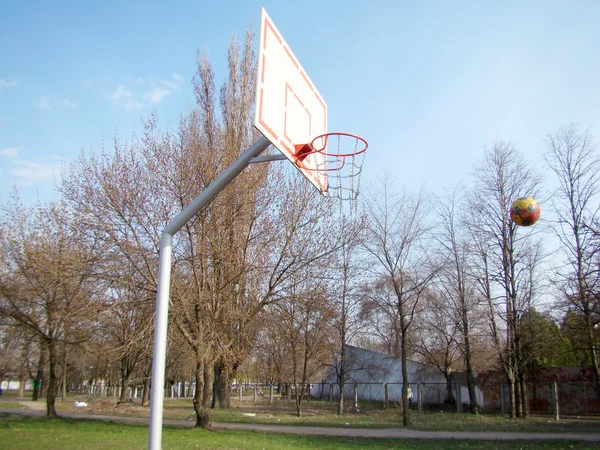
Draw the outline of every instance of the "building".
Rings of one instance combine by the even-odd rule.
[[[385,401],[385,389],[387,384],[388,402],[400,402],[402,387],[402,372],[401,359],[379,352],[364,349],[347,345],[345,359],[345,380],[344,398],[351,400],[354,398],[356,385],[359,400],[374,401]],[[423,396],[422,401],[424,405],[436,405],[443,404],[446,398],[447,388],[447,382],[442,372],[438,368],[413,361],[408,359],[407,364],[409,391],[410,402],[417,402],[419,390]],[[336,370],[332,366],[325,372],[323,380],[313,391],[313,395],[323,398],[339,397],[339,389]],[[469,403],[467,384],[459,383],[461,404]],[[476,387],[478,405],[483,406],[483,392]],[[454,399],[457,395],[457,385],[453,383],[452,387]]]

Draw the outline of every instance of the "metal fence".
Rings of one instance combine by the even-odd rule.
[[[527,405],[530,413],[555,415],[562,414],[576,414],[581,415],[600,414],[600,403],[595,385],[592,381],[543,381],[526,383]],[[445,383],[411,383],[408,387],[409,407],[419,410],[444,411],[453,411],[460,412],[469,410],[470,400],[467,384],[455,383],[449,385]],[[402,383],[346,383],[344,391],[345,401],[350,401],[354,407],[383,408],[397,407],[401,404]],[[474,389],[480,411],[506,414],[510,411],[509,385],[505,383],[490,383],[480,384],[476,383]],[[315,384],[311,391],[313,397],[334,403],[338,401],[340,393],[338,384]]]
[[[600,414],[600,403],[594,381],[566,381],[539,381],[526,383],[528,409],[531,414],[564,415],[591,415]],[[408,387],[410,408],[419,411],[463,412],[469,410],[470,400],[466,384],[456,383],[449,385],[445,383],[411,383]],[[345,409],[374,409],[401,408],[402,383],[359,383],[347,382],[344,387]],[[232,386],[231,401],[236,406],[260,406],[266,409],[293,408],[298,390],[293,385],[271,386],[260,383],[246,383]],[[475,389],[478,406],[482,412],[507,414],[510,409],[510,399],[508,383],[487,382],[476,384]],[[303,401],[309,404],[313,403],[315,408],[336,410],[340,395],[340,388],[336,383],[315,383],[305,387]],[[95,396],[117,397],[120,393],[120,386],[111,386],[107,383],[99,381],[85,384],[82,388],[68,391]],[[187,380],[170,384],[165,390],[165,398],[191,398],[194,394],[194,382]],[[143,389],[143,380],[134,380],[128,387],[128,397],[135,399],[141,397]]]
[[[528,411],[533,414],[544,414],[558,416],[559,414],[576,415],[600,414],[600,403],[593,381],[565,381],[553,382],[545,381],[526,384]],[[448,385],[444,383],[411,383],[408,387],[409,407],[417,411],[460,412],[469,411],[470,400],[467,384],[455,383]],[[347,382],[344,387],[344,401],[346,409],[377,409],[400,408],[402,399],[402,383],[357,383]],[[244,406],[282,407],[293,404],[296,394],[295,388],[280,389],[257,383],[235,387],[232,393],[232,399],[237,405]],[[475,393],[480,412],[508,414],[510,410],[510,402],[509,387],[507,383],[475,384]],[[340,390],[338,384],[316,383],[305,388],[304,401],[308,403],[313,402],[315,407],[336,409],[340,396]]]

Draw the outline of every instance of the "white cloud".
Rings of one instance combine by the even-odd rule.
[[[169,89],[163,88],[152,83],[152,90],[148,91],[143,94],[143,98],[147,101],[154,104],[158,103],[165,97],[171,94],[171,92]]]
[[[8,81],[4,79],[0,79],[0,90],[1,90],[5,88],[14,87],[18,85],[18,82],[14,80],[10,81]]]
[[[21,149],[13,147],[7,147],[5,148],[1,148],[0,151],[0,155],[1,155],[8,158],[16,158]]]
[[[163,80],[162,83],[163,85],[172,90],[175,90],[179,88],[183,81],[183,77],[177,73],[173,73],[172,76],[172,80]]]
[[[178,88],[179,86],[180,85],[176,82],[167,80],[163,80],[162,83],[162,84],[168,88],[173,90]]]
[[[42,96],[34,102],[37,107],[43,110],[51,110],[52,108],[50,101],[50,98],[46,96]]]
[[[62,102],[64,106],[68,107],[69,108],[73,108],[73,109],[77,107],[77,104],[71,101],[67,98],[64,98]]]
[[[139,102],[134,99],[130,99],[123,103],[125,108],[128,112],[132,112],[141,108],[144,106],[143,103]]]
[[[16,184],[21,185],[31,185],[49,181],[60,174],[62,167],[62,163],[60,158],[55,158],[55,160],[51,162],[45,162],[25,160],[14,160],[10,169],[9,172],[12,176],[16,178]]]
[[[145,106],[154,105],[160,102],[175,91],[179,90],[183,79],[181,75],[173,73],[170,79],[160,81],[156,83],[149,80],[149,78],[139,77],[128,82],[128,86],[121,83],[118,84],[110,96],[114,105],[122,105],[127,111],[132,112]],[[145,89],[144,93],[140,93],[141,89]]]
[[[115,90],[111,96],[113,100],[113,102],[117,103],[123,99],[127,99],[131,97],[131,91],[127,90],[122,84],[118,84]]]
[[[138,101],[133,97],[132,92],[125,88],[125,86],[119,83],[111,96],[114,104],[118,104],[123,105],[125,109],[129,112],[131,112],[140,108],[143,107],[143,103]]]

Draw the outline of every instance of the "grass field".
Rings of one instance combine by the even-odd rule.
[[[358,412],[349,412],[343,416],[332,413],[328,405],[316,402],[306,405],[302,417],[295,416],[291,405],[254,405],[247,403],[228,410],[216,409],[212,411],[212,421],[219,422],[269,424],[306,426],[357,428],[381,428],[400,427],[402,422],[398,409],[378,410],[362,410]],[[463,431],[543,432],[600,433],[600,416],[563,417],[559,422],[555,421],[549,416],[533,416],[526,420],[518,419],[512,420],[497,414],[484,414],[477,416],[465,413],[459,414],[452,412],[428,412],[420,414],[415,411],[412,415],[412,428],[418,430]],[[150,408],[137,402],[119,405],[111,398],[89,398],[73,396],[63,402],[58,400],[56,404],[58,412],[64,411],[130,417],[149,417]],[[190,399],[164,399],[164,419],[194,421],[195,417]],[[10,397],[1,397],[0,408],[22,408],[23,404]],[[74,407],[75,400],[86,400],[89,407],[80,409]],[[37,406],[44,404],[42,399]]]
[[[361,448],[388,449],[392,448],[405,449],[524,449],[600,448],[600,443],[568,441],[503,441],[384,439],[352,438],[282,434],[238,430],[208,431],[186,427],[164,427],[162,444],[165,449],[205,448],[212,449],[357,449]],[[104,449],[114,448],[143,449],[147,447],[147,427],[121,424],[79,420],[18,417],[10,413],[0,416],[0,448],[15,449],[43,448],[44,450],[69,448]],[[213,410],[213,422],[270,424],[354,428],[388,428],[402,426],[398,409],[350,411],[341,417],[331,412],[330,405],[318,402],[306,404],[302,417],[295,416],[292,405],[283,402],[276,405],[253,404],[249,400],[228,410]],[[600,417],[567,417],[557,422],[548,416],[533,417],[528,420],[510,420],[499,415],[487,414],[477,416],[447,412],[429,412],[421,414],[414,412],[412,416],[413,424],[410,428],[418,430],[461,431],[584,433],[592,432],[600,433]],[[64,401],[57,400],[57,412],[83,412],[90,414],[135,417],[149,417],[149,408],[136,402],[117,405],[114,398],[89,398],[71,395]],[[164,399],[164,419],[185,420],[189,425],[195,417],[190,399]],[[18,399],[13,396],[2,396],[0,400],[0,408],[33,408],[32,399]],[[88,402],[87,408],[74,408],[75,400]],[[37,409],[44,408],[44,399],[34,403]]]
[[[162,449],[277,449],[468,449],[579,449],[600,448],[598,443],[568,441],[492,441],[381,439],[351,438],[273,434],[250,431],[226,431],[214,432],[197,429],[165,427],[163,431]],[[0,440],[2,448],[18,450],[42,448],[46,450],[79,449],[147,449],[147,427],[90,421],[61,419],[51,420],[40,418],[17,417],[5,414],[0,416]]]

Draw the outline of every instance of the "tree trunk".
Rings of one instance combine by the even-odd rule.
[[[515,392],[515,383],[514,378],[511,373],[511,375],[508,379],[509,404],[510,417],[511,419],[515,419],[516,417]]]
[[[213,397],[211,407],[221,409],[230,409],[231,405],[231,380],[228,374],[236,372],[234,367],[231,371],[223,365],[226,363],[220,362],[216,362],[214,368]]]
[[[408,397],[408,388],[409,384],[407,362],[407,327],[405,324],[405,319],[401,303],[399,303],[399,307],[401,327],[401,336],[402,340],[401,344],[402,380],[402,397],[403,419],[403,426],[410,426],[410,415]]]
[[[521,386],[519,377],[517,376],[515,380],[514,386],[515,396],[515,402],[516,416],[518,417],[522,417],[522,403]]]
[[[24,396],[24,392],[25,386],[27,379],[27,374],[24,368],[23,366],[20,373],[19,382],[20,380],[18,394],[18,398],[23,398]]]
[[[41,393],[43,381],[43,371],[44,373],[43,367],[39,367],[34,381],[32,401],[37,401],[41,397]]]
[[[62,367],[62,399],[63,403],[66,399],[67,385],[67,361],[66,354],[67,356],[66,348],[66,344],[64,344],[63,352]]]
[[[214,365],[210,363],[205,363],[201,361],[197,361],[195,373],[196,387],[193,403],[196,416],[196,420],[195,427],[199,427],[205,429],[209,429],[211,425],[211,413],[210,409],[211,401],[211,394],[213,390],[214,372]]]
[[[151,403],[149,402],[150,384],[150,377],[146,376],[143,381],[142,405],[143,406],[147,406]]]
[[[298,383],[294,383],[295,391],[295,399],[296,413],[297,417],[301,417],[301,406],[304,388],[302,387],[300,392],[300,389],[298,385]],[[303,386],[303,384],[300,385]]]
[[[341,417],[344,413],[344,394],[345,382],[342,378],[338,383],[339,387],[339,391],[338,410],[337,412]]]
[[[346,335],[345,324],[342,329],[341,336],[341,347],[339,359],[339,367],[338,380],[339,392],[340,396],[338,401],[338,405],[337,414],[341,417],[344,413],[344,391],[346,371],[345,372],[346,362]],[[344,311],[346,310],[341,310],[344,315]],[[332,387],[330,384],[330,390]],[[330,397],[332,394],[330,392]]]
[[[529,417],[529,408],[528,401],[527,397],[528,397],[526,382],[524,373],[521,373],[519,377],[520,390],[521,396],[521,401],[522,415],[525,420]]]
[[[446,395],[444,401],[445,404],[451,404],[451,405],[455,404],[455,400],[453,396],[453,392],[451,375],[447,371],[443,373],[446,381]]]
[[[472,365],[472,358],[470,342],[470,330],[467,305],[463,298],[462,303],[462,324],[463,328],[462,331],[464,342],[464,355],[466,363],[467,373],[467,386],[469,395],[470,413],[477,415],[479,411],[476,395],[474,377],[474,373]]]
[[[122,372],[121,383],[121,391],[118,403],[126,403],[127,401],[128,396],[129,380],[129,375],[127,374],[123,374]]]
[[[48,344],[49,356],[49,380],[47,394],[46,398],[47,412],[46,416],[49,418],[57,418],[55,404],[58,392],[58,383],[57,368],[58,364],[57,355],[57,350],[53,341]]]
[[[590,360],[593,370],[596,387],[596,392],[598,401],[600,401],[600,368],[598,362],[597,348],[596,347],[594,329],[594,325],[591,319],[591,315],[589,311],[585,311],[585,317],[587,332],[588,349],[590,354]]]

